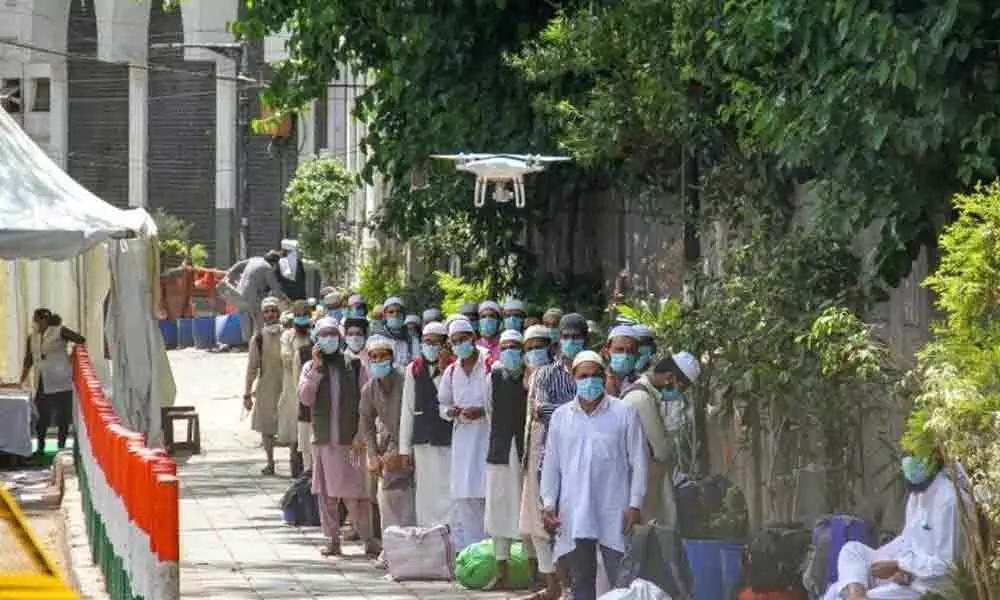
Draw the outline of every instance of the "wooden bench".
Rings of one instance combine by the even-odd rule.
[[[195,407],[189,406],[173,406],[161,408],[161,415],[164,447],[169,454],[173,454],[177,451],[186,451],[195,454],[201,454],[200,435],[200,421]],[[185,422],[186,428],[186,435],[183,441],[175,441],[175,422]]]

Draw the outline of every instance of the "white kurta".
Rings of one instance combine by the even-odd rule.
[[[839,599],[848,585],[858,583],[870,588],[867,595],[870,600],[917,600],[945,579],[956,560],[961,536],[958,497],[953,482],[943,469],[925,491],[911,494],[907,501],[903,531],[899,536],[880,548],[874,549],[857,542],[849,542],[844,545],[838,558],[838,581],[829,588],[825,596],[827,600]],[[901,586],[890,581],[872,580],[870,575],[872,563],[885,560],[897,560],[900,569],[913,575],[915,581],[909,586]]]
[[[647,455],[639,417],[635,410],[617,398],[606,395],[597,408],[589,415],[582,409],[578,399],[560,406],[551,417],[543,461],[541,495],[544,507],[557,507],[560,524],[553,553],[557,559],[573,550],[577,539],[596,539],[602,545],[624,553],[626,540],[623,525],[624,512],[629,508],[641,508],[645,494],[647,471]]]
[[[412,456],[415,464],[415,495],[417,526],[426,527],[448,523],[452,512],[451,477],[451,448],[447,446],[433,446],[429,444],[412,445],[413,430],[416,413],[416,400],[415,383],[410,364],[405,370],[400,420],[399,447],[400,454]],[[435,385],[439,386],[441,378],[439,373],[433,377]]]

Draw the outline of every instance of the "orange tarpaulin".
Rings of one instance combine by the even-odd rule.
[[[217,297],[216,286],[225,276],[226,272],[218,269],[195,267],[178,267],[160,276],[161,296],[160,319],[190,318],[197,315],[196,303],[201,310],[217,314],[225,314],[233,312],[233,308]]]

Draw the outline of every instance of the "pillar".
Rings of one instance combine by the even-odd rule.
[[[239,233],[237,219],[237,123],[238,111],[236,75],[236,65],[234,60],[220,58],[217,62],[216,95],[216,185],[215,236],[216,243],[215,262],[217,266],[225,268],[236,261],[236,248],[234,241]]]
[[[68,151],[69,99],[67,67],[65,59],[54,61],[50,64],[50,102],[49,125],[49,155],[62,169],[67,170]]]
[[[129,184],[129,207],[148,207],[147,178],[148,134],[148,92],[149,88],[148,71],[144,64],[133,63],[129,65]]]
[[[303,112],[301,112],[297,121],[297,135],[299,150],[298,155],[300,163],[312,157],[317,153],[316,140],[316,115],[318,102],[314,99]]]

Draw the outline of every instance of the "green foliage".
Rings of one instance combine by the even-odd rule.
[[[360,274],[357,292],[366,298],[371,306],[379,305],[387,299],[401,292],[404,286],[404,265],[398,255],[389,249],[381,248],[377,250],[368,252],[360,268]]]
[[[520,290],[522,298],[532,307],[542,313],[550,307],[559,307],[565,312],[577,312],[595,320],[600,320],[607,300],[604,290],[603,276],[599,273],[571,274],[559,273],[553,274],[539,273],[524,282]]]
[[[194,226],[179,217],[169,214],[160,207],[152,215],[158,231],[158,238],[157,243],[160,256],[161,269],[179,266],[185,259],[189,259],[193,266],[204,266],[207,261],[207,251],[202,244],[191,242],[191,233]]]
[[[433,274],[437,277],[438,286],[442,292],[441,310],[447,317],[457,313],[462,304],[469,302],[481,302],[488,299],[488,288],[485,281],[470,282],[460,277],[455,277],[444,271],[438,271]]]
[[[341,281],[349,273],[354,244],[346,219],[348,202],[359,186],[356,178],[347,171],[342,162],[329,158],[318,157],[307,160],[299,165],[285,193],[284,204],[296,235],[300,250],[304,256],[317,261],[325,278]]]

